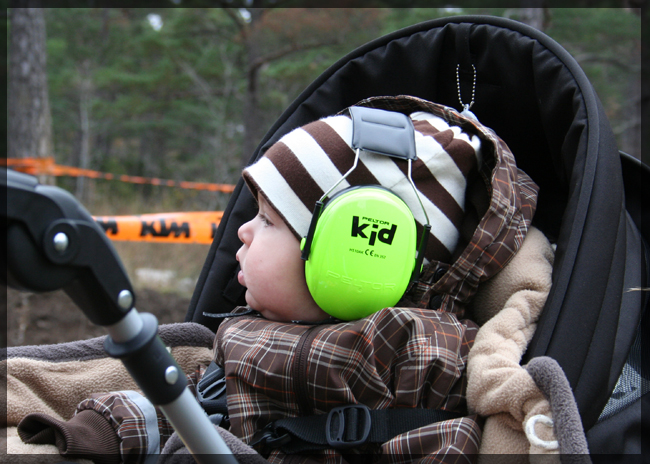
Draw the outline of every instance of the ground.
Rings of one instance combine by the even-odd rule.
[[[105,335],[104,328],[93,325],[63,291],[36,294],[19,292],[8,288],[7,295],[7,321],[6,342],[8,346],[15,346],[41,344],[50,344],[85,339]],[[146,289],[136,291],[136,307],[139,312],[147,312],[155,315],[158,319],[159,324],[183,322],[191,297],[172,293]]]

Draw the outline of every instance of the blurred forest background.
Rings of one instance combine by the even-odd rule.
[[[641,157],[641,16],[637,8],[336,8],[178,8],[9,8],[8,13],[8,157],[54,157],[56,163],[111,173],[166,179],[234,184],[263,134],[300,92],[329,66],[355,48],[375,38],[412,24],[439,17],[463,14],[485,14],[508,17],[531,24],[554,38],[577,59],[598,91],[622,150]],[[72,192],[93,215],[141,214],[168,211],[205,211],[225,209],[229,194],[77,177],[46,179]],[[208,246],[131,243],[116,243],[130,273],[139,266],[163,267],[174,261],[176,269],[185,268],[179,277],[197,277]]]

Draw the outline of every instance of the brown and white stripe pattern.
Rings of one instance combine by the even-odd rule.
[[[361,151],[359,165],[331,194],[351,186],[366,185],[380,185],[391,190],[406,202],[413,214],[420,229],[427,222],[419,202],[422,201],[432,227],[425,259],[448,262],[458,242],[460,225],[463,219],[467,176],[481,164],[481,141],[477,136],[464,132],[459,126],[451,126],[440,117],[427,112],[415,112],[410,115],[415,129],[417,160],[413,162],[412,174],[420,199],[414,193],[407,176],[408,168],[406,161]],[[288,133],[269,149],[259,161],[244,170],[243,176],[254,194],[261,193],[285,220],[296,236],[306,237],[315,203],[353,166],[355,154],[351,147],[352,135],[352,121],[347,115],[338,115],[316,121]]]

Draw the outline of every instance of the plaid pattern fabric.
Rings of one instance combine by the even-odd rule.
[[[356,105],[386,109],[407,114],[417,111],[426,111],[441,117],[451,126],[459,126],[467,133],[476,135],[483,141],[482,148],[483,161],[479,174],[484,187],[475,202],[482,217],[478,223],[472,225],[473,235],[460,255],[451,266],[441,263],[429,263],[429,273],[425,272],[418,288],[413,288],[407,298],[420,306],[426,306],[433,293],[442,296],[442,310],[452,312],[462,318],[468,301],[475,293],[480,283],[490,278],[500,271],[518,251],[529,228],[536,208],[538,187],[528,175],[517,168],[514,156],[506,144],[490,129],[476,121],[462,116],[453,109],[411,96],[375,97],[362,101]],[[429,281],[439,268],[448,271],[436,282]],[[487,210],[479,205],[483,202],[490,202]],[[468,193],[467,204],[472,202],[472,194]]]
[[[77,406],[77,412],[90,409],[97,411],[108,420],[116,431],[120,440],[120,454],[125,462],[136,463],[143,462],[143,458],[149,449],[151,440],[160,443],[158,429],[153,432],[146,422],[154,418],[147,417],[150,411],[144,410],[134,397],[133,392],[111,392],[93,394]],[[154,406],[149,403],[152,411]],[[157,452],[161,451],[158,445]],[[158,417],[155,424],[158,425]],[[147,400],[140,395],[141,399]]]
[[[108,392],[92,394],[78,405],[75,414],[85,410],[93,410],[99,413],[108,420],[116,432],[120,442],[119,453],[123,462],[135,464],[144,463],[147,455],[158,454],[174,431],[171,425],[160,409],[151,404],[145,397],[134,391],[121,391],[119,392]],[[188,381],[188,388],[194,393],[196,389],[196,383],[205,371],[206,366],[200,365],[194,372],[186,376]]]
[[[336,406],[361,403],[372,409],[401,408],[434,408],[466,413],[465,394],[466,384],[465,367],[478,327],[470,321],[459,321],[454,314],[413,308],[388,308],[360,320],[344,323],[313,326],[273,322],[257,317],[243,316],[230,319],[221,324],[216,337],[216,362],[225,367],[231,432],[248,444],[255,433],[271,422],[281,418],[326,413]],[[467,417],[438,423],[395,437],[374,453],[420,455],[477,454],[481,431],[474,417]],[[340,462],[341,456],[334,450],[325,450],[316,457],[318,462]],[[281,458],[282,454],[276,451],[268,458],[272,462]]]
[[[397,437],[382,445],[382,453],[383,461],[392,464],[409,464],[415,462],[439,462],[459,464],[468,464],[476,461],[480,444],[481,432],[477,422],[477,416],[470,416],[442,422],[417,429]]]

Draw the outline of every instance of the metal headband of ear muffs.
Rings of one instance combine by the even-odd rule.
[[[330,198],[330,194],[357,168],[361,150],[372,152],[377,154],[404,159],[408,162],[407,177],[423,211],[426,222],[418,246],[414,242],[412,250],[417,249],[409,281],[416,281],[420,274],[430,228],[428,215],[412,178],[412,161],[417,158],[415,148],[414,128],[409,117],[401,113],[363,107],[350,107],[353,125],[353,134],[352,147],[355,151],[355,157],[352,167],[333,185],[322,196],[316,203],[308,233],[301,243],[302,258],[307,261],[310,255],[312,245],[321,216],[325,207],[330,204],[330,200],[335,203],[341,196],[354,189],[354,195],[360,196],[364,187],[384,190],[397,199],[397,203],[402,203],[412,221],[412,226],[415,230],[415,220],[408,207],[399,197],[392,192],[379,186],[358,186],[343,190]],[[396,204],[393,200],[386,196],[386,207]],[[398,204],[394,207],[400,208]]]

